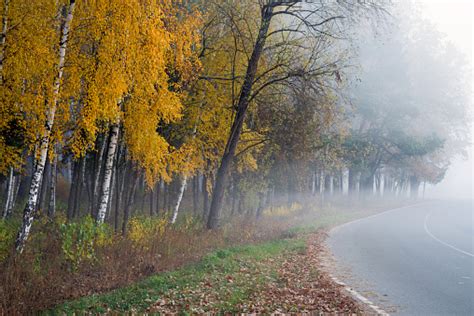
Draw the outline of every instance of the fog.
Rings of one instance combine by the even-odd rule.
[[[456,0],[452,1],[440,0],[423,0],[422,5],[424,16],[436,24],[440,31],[444,33],[450,41],[454,43],[459,50],[463,52],[471,65],[473,60],[473,36],[474,26],[472,22],[473,18],[474,7],[472,1],[468,0]],[[473,199],[474,195],[473,179],[474,177],[474,147],[471,145],[467,152],[469,157],[458,157],[454,160],[445,177],[438,185],[428,185],[426,192],[426,198]],[[474,130],[471,126],[471,143],[474,139]],[[471,77],[471,95],[473,92],[473,82]],[[471,122],[474,120],[472,117]]]
[[[425,198],[440,199],[473,199],[474,195],[474,188],[473,184],[474,172],[473,149],[471,146],[469,157],[467,158],[460,157],[456,158],[448,170],[444,179],[439,184],[427,186],[426,191]]]

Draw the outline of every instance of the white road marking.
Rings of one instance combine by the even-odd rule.
[[[332,278],[334,282],[344,287],[344,289],[354,297],[365,304],[367,306],[373,310],[377,315],[386,316],[390,316],[388,313],[378,306],[376,305],[364,296],[335,277],[331,274],[329,274],[331,278]]]
[[[468,252],[460,249],[452,245],[441,240],[432,234],[428,228],[428,225],[427,225],[429,217],[431,216],[432,212],[425,216],[424,225],[424,229],[427,234],[436,241],[447,247],[448,247],[458,252],[471,257],[474,257],[474,254]]]

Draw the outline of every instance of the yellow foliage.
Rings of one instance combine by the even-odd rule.
[[[93,147],[98,132],[106,130],[109,124],[119,121],[123,128],[123,135],[129,155],[144,172],[147,182],[151,186],[160,178],[169,180],[170,164],[177,156],[171,154],[172,148],[164,137],[157,132],[160,125],[175,122],[182,118],[182,84],[192,80],[198,72],[200,65],[197,55],[200,17],[196,11],[184,12],[183,7],[173,0],[157,1],[143,1],[139,0],[123,1],[93,0],[78,3],[76,16],[71,35],[71,51],[68,58],[70,76],[65,82],[65,90],[77,100],[76,112],[79,119],[75,123],[75,127],[70,146],[76,156],[82,155]]]
[[[3,48],[2,73],[3,80],[0,89],[0,136],[0,173],[6,173],[10,166],[17,168],[22,163],[21,152],[24,147],[34,148],[35,142],[43,135],[46,109],[52,94],[52,84],[55,72],[56,53],[57,33],[57,24],[50,21],[56,21],[55,17],[61,4],[60,1],[39,0],[35,1],[9,1],[9,7],[7,19],[8,27]],[[21,132],[24,144],[12,144],[12,140],[5,137],[13,131]],[[4,12],[3,6],[6,2],[2,1],[0,5],[0,12]]]
[[[137,245],[142,247],[146,247],[152,239],[152,237],[161,236],[165,233],[168,223],[167,216],[162,217],[154,218],[144,218],[136,217],[131,219],[129,223],[128,238],[133,241]]]

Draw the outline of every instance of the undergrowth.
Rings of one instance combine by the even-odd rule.
[[[57,307],[59,311],[87,311],[93,306],[93,311],[100,312],[108,310],[121,311],[144,310],[158,300],[166,292],[177,296],[186,294],[193,299],[193,286],[208,287],[210,283],[216,291],[209,291],[208,305],[202,302],[203,310],[193,310],[197,313],[206,311],[205,306],[220,306],[220,310],[233,311],[253,291],[267,281],[260,279],[259,275],[272,275],[272,271],[250,274],[249,280],[244,272],[235,277],[236,269],[263,271],[271,266],[260,266],[263,259],[278,255],[285,251],[302,251],[301,236],[308,232],[368,215],[387,206],[374,204],[372,208],[358,208],[343,206],[328,206],[322,210],[306,204],[302,209],[295,207],[287,211],[278,208],[273,215],[270,210],[258,221],[248,217],[238,218],[217,230],[211,231],[204,228],[201,221],[184,213],[177,225],[166,225],[163,218],[131,218],[128,237],[114,235],[108,226],[96,227],[90,218],[66,224],[60,217],[53,222],[44,217],[38,219],[24,253],[20,256],[4,255],[4,260],[0,262],[0,308],[2,313],[30,313],[51,308],[66,301],[73,301]],[[4,243],[0,242],[0,253],[11,254],[12,245],[4,246],[13,242],[16,227],[1,221]]]

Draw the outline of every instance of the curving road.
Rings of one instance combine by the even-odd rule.
[[[474,214],[473,201],[435,201],[393,210],[341,226],[332,231],[327,242],[337,262],[339,278],[365,296],[392,314],[403,315],[474,315],[474,233],[473,228]]]

